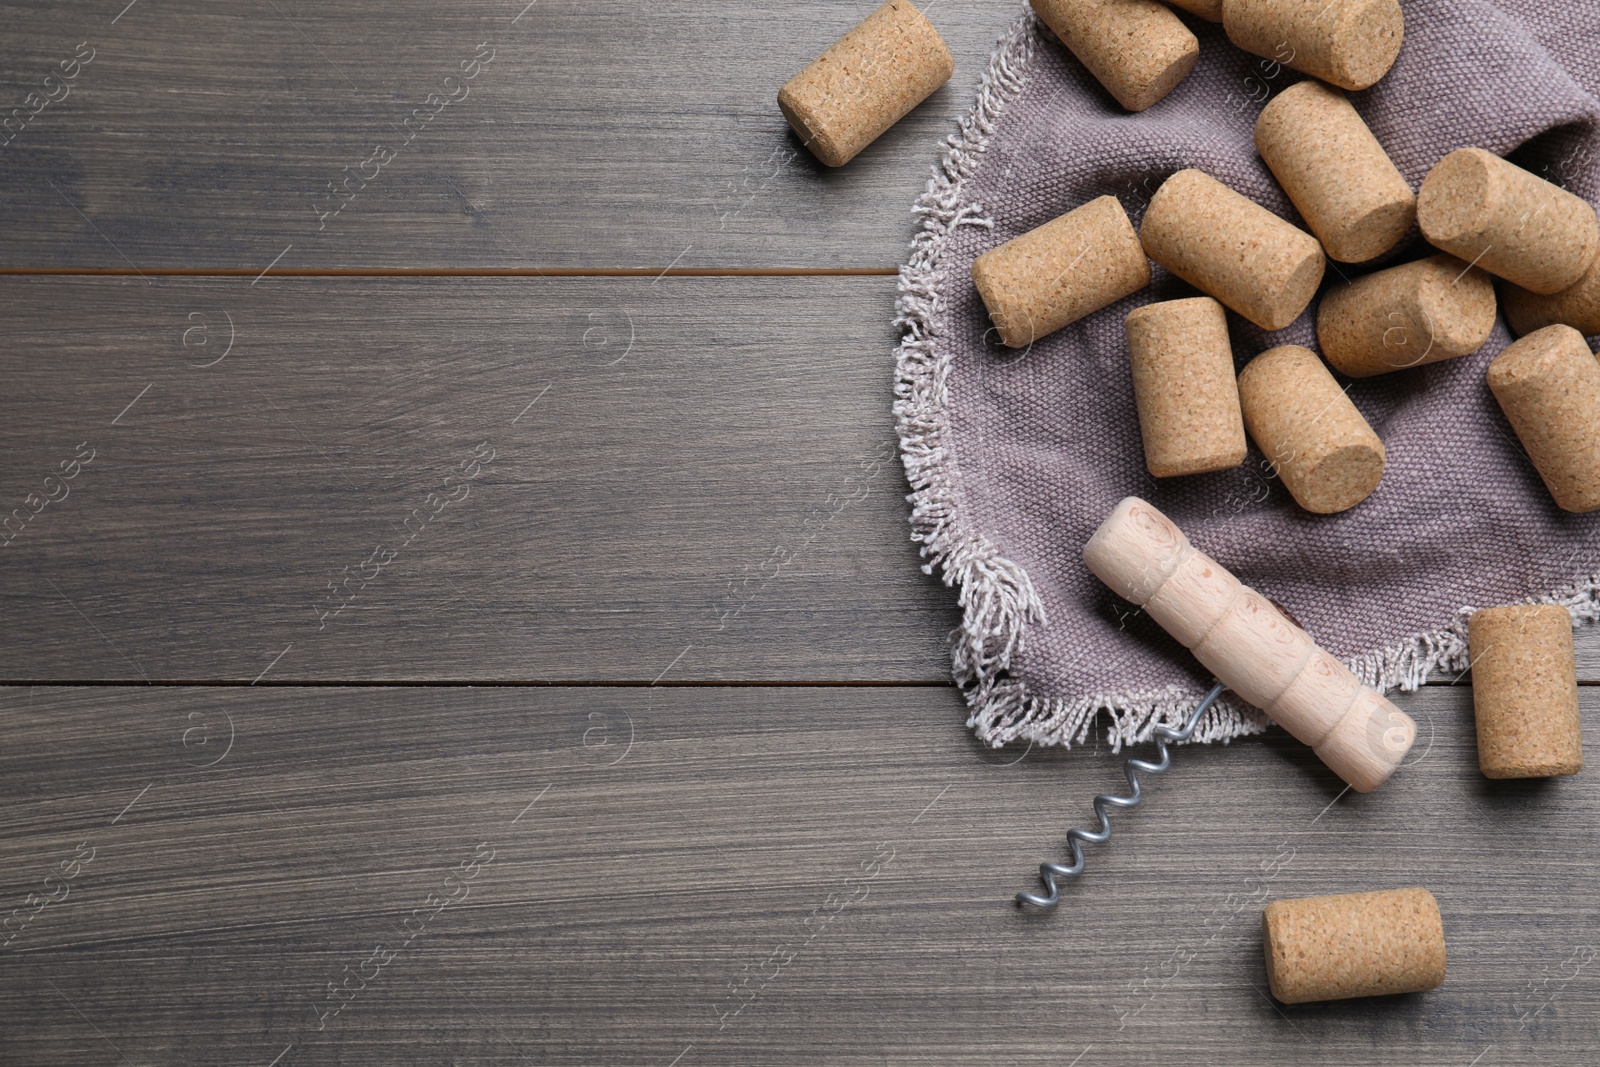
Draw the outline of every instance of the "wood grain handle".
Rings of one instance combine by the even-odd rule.
[[[1404,757],[1415,738],[1415,722],[1379,694],[1361,685],[1352,673],[1274,605],[1191,544],[1181,530],[1156,508],[1135,496],[1121,501],[1084,547],[1083,556],[1090,570],[1117,594],[1139,606],[1189,650],[1216,678],[1245,700],[1263,710],[1315,753],[1355,790],[1367,792],[1382,784]]]

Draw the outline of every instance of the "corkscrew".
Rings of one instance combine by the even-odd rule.
[[[1137,773],[1162,774],[1171,762],[1167,742],[1189,740],[1201,716],[1227,688],[1242,701],[1262,709],[1358,792],[1371,791],[1388,779],[1415,739],[1415,723],[1380,694],[1362,685],[1350,669],[1323,649],[1278,607],[1193,546],[1174,523],[1146,501],[1130,496],[1119,503],[1083,548],[1084,564],[1115,593],[1138,607],[1183,645],[1218,681],[1180,729],[1156,728],[1159,763],[1131,758],[1124,765],[1132,796],[1098,795],[1093,804],[1101,824],[1099,831],[1069,830],[1072,865],[1042,864],[1039,872],[1049,894],[1018,894],[1018,903],[1051,908],[1059,899],[1056,878],[1075,877],[1084,869],[1082,843],[1103,843],[1112,836],[1108,808],[1135,808],[1143,798]]]
[[[1139,805],[1144,797],[1138,772],[1154,775],[1163,774],[1171,765],[1169,742],[1185,742],[1192,736],[1200,719],[1226,688],[1219,682],[1207,693],[1180,728],[1158,726],[1154,731],[1159,760],[1155,762],[1132,757],[1125,761],[1124,772],[1132,793],[1124,797],[1105,792],[1094,797],[1093,806],[1101,824],[1098,832],[1072,828],[1067,833],[1073,861],[1069,866],[1045,861],[1040,867],[1040,877],[1048,891],[1047,896],[1023,892],[1017,895],[1018,904],[1030,904],[1040,907],[1054,907],[1061,898],[1056,879],[1075,877],[1082,873],[1085,865],[1082,843],[1103,844],[1113,835],[1107,808],[1131,809]]]

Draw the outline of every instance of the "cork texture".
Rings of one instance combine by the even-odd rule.
[[[1223,306],[1209,296],[1148,304],[1131,312],[1126,320],[1129,359],[1147,469],[1154,477],[1173,477],[1237,467],[1248,453],[1232,353]]]
[[[1318,342],[1327,361],[1342,373],[1354,377],[1368,377],[1467,355],[1481,347],[1494,329],[1497,306],[1494,285],[1486,273],[1448,254],[1442,254],[1373,273],[1327,289],[1319,302],[1316,325]]]
[[[1586,201],[1485,150],[1468,147],[1451,152],[1431,168],[1418,194],[1418,223],[1429,243],[1535,293],[1553,294],[1577,284],[1600,252],[1600,227],[1594,210]]]
[[[1600,255],[1576,284],[1553,294],[1537,294],[1509,282],[1501,282],[1501,301],[1509,327],[1519,337],[1551,325],[1560,324],[1571,326],[1587,337],[1600,334]]]
[[[1582,747],[1571,616],[1565,607],[1554,603],[1483,609],[1473,613],[1467,626],[1480,768],[1485,777],[1496,779],[1542,777],[1577,774],[1582,766]]]
[[[1199,55],[1198,39],[1169,8],[1155,0],[1030,0],[1033,10],[1122,107],[1132,112],[1144,111],[1165,97],[1192,69]]]
[[[1172,175],[1160,186],[1147,208],[1139,236],[1150,258],[1262,328],[1274,331],[1288,326],[1305,310],[1321,281],[1325,260],[1318,240],[1201,171],[1187,168]]]
[[[1363,90],[1380,80],[1391,68],[1401,49],[1404,33],[1403,15],[1398,0],[1224,0],[1223,23],[1229,39],[1241,49],[1263,56],[1347,90]]]
[[[1261,111],[1253,134],[1258,151],[1331,259],[1352,264],[1370,260],[1396,247],[1415,220],[1416,199],[1410,187],[1358,113],[1341,92],[1311,79],[1286,88]]]
[[[1223,0],[1168,0],[1172,5],[1208,21],[1219,23],[1223,20]]]
[[[971,267],[971,275],[1004,346],[1020,348],[1148,285],[1152,273],[1138,236],[1117,197],[1101,196],[976,258]]]
[[[1441,985],[1446,973],[1446,950],[1441,914],[1435,897],[1423,888],[1403,889],[1271,901],[1263,911],[1263,945],[1268,981],[1274,997],[1285,1004],[1426,991]]]
[[[782,87],[777,97],[781,112],[802,141],[823,164],[835,168],[849,161],[949,79],[955,69],[952,55],[937,31],[909,0],[888,0]]]
[[[1347,510],[1368,497],[1377,488],[1385,465],[1384,445],[1316,354],[1305,348],[1291,345],[1271,349],[1257,356],[1240,374],[1239,387],[1245,426],[1300,507],[1317,514],[1329,514]]]
[[[1507,347],[1488,367],[1487,381],[1501,408],[1556,503],[1564,510],[1581,513],[1600,509],[1600,365],[1581,334],[1566,325],[1553,325],[1529,334]]]

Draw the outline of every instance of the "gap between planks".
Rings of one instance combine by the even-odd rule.
[[[221,687],[256,688],[709,688],[743,689],[748,688],[884,688],[955,689],[954,682],[933,680],[659,680],[484,680],[462,679],[380,680],[278,680],[246,681],[237,679],[75,680],[21,680],[0,680],[0,690],[24,687],[55,688],[217,688]],[[1471,685],[1457,680],[1431,679],[1423,683],[1423,688],[1433,689],[1459,686],[1470,691]],[[1600,686],[1600,679],[1578,679],[1579,688]]]
[[[376,268],[270,269],[264,272],[253,268],[156,268],[139,271],[117,268],[50,268],[0,267],[0,276],[212,277],[293,278],[326,277],[344,278],[383,277],[534,277],[557,278],[762,277],[890,277],[898,275],[899,267],[871,268],[817,268],[795,267],[753,268],[669,268],[643,267],[593,268]]]

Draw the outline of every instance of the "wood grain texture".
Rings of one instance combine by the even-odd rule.
[[[8,733],[0,758],[0,897],[8,913],[33,893],[67,893],[12,929],[0,969],[0,1058],[9,1063],[562,1063],[1072,1063],[1436,1065],[1584,1063],[1600,1006],[1592,965],[1598,892],[1591,876],[1600,779],[1490,783],[1476,769],[1467,690],[1435,686],[1400,701],[1423,728],[1412,762],[1375,794],[1355,795],[1284,733],[1180,751],[1139,812],[1125,814],[1056,913],[1020,913],[1009,901],[1088,816],[1091,794],[1118,783],[1120,759],[1103,750],[987,752],[974,744],[950,689],[605,689],[10,688],[0,691]],[[1266,1000],[1258,918],[1265,899],[1410,885],[1429,887],[1443,906],[1450,965],[1443,987],[1418,996],[1285,1007]],[[315,1004],[382,945],[396,953],[341,1010],[319,1030]],[[494,852],[470,879],[446,882],[483,844]],[[92,859],[46,890],[45,874],[92,848]],[[428,897],[467,894],[434,914]]]
[[[954,79],[845,168],[833,172],[814,161],[790,132],[776,105],[777,88],[876,6],[849,0],[767,5],[654,0],[649,5],[510,0],[447,5],[369,0],[332,6],[286,0],[237,7],[190,1],[85,6],[9,0],[0,6],[0,106],[16,108],[87,41],[93,60],[0,151],[1,267],[263,268],[284,252],[280,268],[467,267],[894,267],[914,229],[909,209],[939,156],[940,143],[970,106],[994,42],[1023,7],[1017,0],[942,4],[929,13],[957,59]],[[331,212],[330,181],[354,196],[334,217]]]
[[[0,552],[0,679],[34,681],[799,681],[943,682],[949,678],[944,636],[958,619],[953,595],[917,571],[891,417],[892,278],[547,279],[178,279],[0,278],[11,361],[0,411],[1,512],[16,533]],[[20,526],[14,514],[85,441],[95,454],[59,499]],[[1576,634],[1580,678],[1600,680],[1600,636],[1589,626]],[[460,468],[485,441],[495,455],[465,487]],[[379,545],[398,556],[380,568]]]
[[[10,359],[0,410],[0,470],[6,471],[4,516],[50,491],[42,481],[86,441],[95,458],[0,550],[0,675],[11,680],[198,681],[306,680],[616,680],[947,681],[944,636],[957,620],[954,597],[918,570],[891,418],[894,279],[364,279],[170,280],[9,277],[0,281]]]

